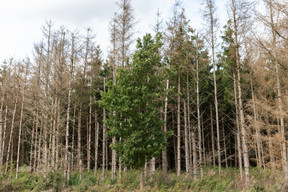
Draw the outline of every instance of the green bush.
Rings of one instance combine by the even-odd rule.
[[[45,189],[53,189],[57,191],[60,191],[65,187],[66,179],[63,174],[59,171],[56,171],[52,172],[48,173],[48,174],[44,182],[45,182],[44,185]]]

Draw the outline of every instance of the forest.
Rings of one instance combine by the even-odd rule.
[[[138,37],[136,31],[137,22],[131,0],[117,0],[118,10],[109,22],[110,46],[109,52],[104,54],[95,38],[95,33],[89,28],[82,34],[63,27],[55,28],[53,21],[47,20],[42,27],[43,39],[34,44],[33,57],[24,59],[10,58],[1,63],[0,80],[0,191],[160,191],[288,191],[288,161],[287,156],[288,100],[288,5],[286,0],[227,0],[227,12],[229,17],[224,26],[220,26],[216,13],[217,6],[213,0],[201,0],[204,30],[197,29],[190,24],[185,12],[190,9],[177,0],[173,5],[170,18],[162,18],[160,12],[155,13],[154,33]]]

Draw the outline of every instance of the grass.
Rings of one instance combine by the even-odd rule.
[[[202,179],[201,179],[199,174],[197,180],[192,179],[191,175],[185,175],[184,173],[179,177],[173,172],[169,172],[167,180],[165,179],[161,171],[157,171],[154,176],[147,175],[146,180],[145,191],[154,191],[158,192],[165,191],[177,192],[188,191],[212,192],[231,191],[236,191],[243,192],[247,191],[256,192],[262,192],[287,191],[287,184],[284,183],[283,174],[277,170],[250,168],[250,183],[249,187],[245,187],[244,183],[240,178],[238,169],[232,168],[222,169],[222,175],[221,180],[218,175],[218,171],[216,167],[207,167],[203,169],[204,175]],[[72,172],[70,181],[67,182],[62,172],[56,171],[48,173],[45,179],[40,173],[30,173],[29,168],[25,167],[21,167],[17,181],[15,178],[15,170],[11,169],[7,174],[0,174],[0,192],[9,191],[60,191],[85,191],[98,192],[115,191],[119,192],[124,191],[139,191],[139,170],[128,170],[123,176],[121,180],[117,179],[111,179],[109,170],[105,173],[106,177],[103,183],[101,176],[101,170],[98,170],[96,178],[93,171],[83,173],[81,181],[77,171]]]

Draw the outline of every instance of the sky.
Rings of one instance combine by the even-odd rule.
[[[32,57],[33,47],[34,43],[41,41],[43,36],[41,28],[45,23],[45,21],[52,20],[56,29],[61,26],[64,26],[71,31],[78,30],[80,32],[90,27],[96,35],[96,41],[100,46],[103,52],[107,52],[109,47],[109,31],[108,33],[109,24],[114,14],[118,9],[116,3],[120,0],[1,0],[0,15],[0,63],[12,57],[16,59],[23,59],[27,57]],[[158,10],[162,13],[161,15],[165,21],[172,13],[172,8],[175,0],[131,0],[133,6],[135,11],[135,17],[138,22],[135,28],[137,32],[135,37],[140,37],[149,32],[152,33],[152,26],[155,24],[156,14]],[[203,22],[200,11],[203,7],[200,0],[182,0],[187,17],[190,21],[190,25],[196,29],[200,29]],[[216,15],[220,18],[220,26],[223,26],[227,17],[225,5],[227,0],[216,0],[217,11]]]

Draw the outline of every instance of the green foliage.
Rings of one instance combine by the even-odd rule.
[[[94,176],[94,172],[90,171],[91,172],[84,172],[82,176],[82,178],[80,181],[79,172],[73,172],[70,179],[69,184],[70,187],[74,187],[79,191],[86,191],[92,186],[96,184],[100,184],[97,182],[97,178]]]
[[[45,189],[51,189],[60,190],[64,188],[65,186],[66,179],[63,174],[59,171],[52,171],[51,173],[50,171],[45,179],[44,184]]]
[[[194,191],[207,191],[211,192],[234,191],[268,192],[281,191],[285,191],[286,187],[284,179],[281,172],[276,170],[272,171],[268,169],[250,168],[251,177],[250,186],[247,188],[241,180],[239,174],[239,170],[236,168],[223,168],[221,181],[218,175],[217,167],[204,167],[204,177],[201,179],[199,174],[197,180],[192,179],[189,175],[181,175],[178,177],[175,172],[168,172],[168,178],[164,178],[162,172],[158,171],[153,175],[147,175],[145,191]],[[126,174],[123,174],[121,181],[107,177],[103,183],[101,177],[95,177],[93,172],[84,172],[80,181],[79,172],[73,172],[71,175],[71,179],[68,185],[65,185],[65,177],[59,172],[50,172],[46,178],[36,173],[32,173],[27,169],[20,171],[17,180],[15,178],[15,174],[3,177],[3,174],[0,179],[0,192],[25,191],[45,191],[50,190],[57,191],[89,191],[93,192],[120,191],[137,191],[139,187],[139,179],[138,179],[140,170],[134,169],[127,170]],[[110,175],[109,170],[106,175]]]
[[[161,129],[163,122],[159,118],[159,109],[163,104],[163,99],[165,95],[163,81],[165,74],[163,69],[163,65],[159,51],[162,45],[161,38],[161,34],[158,33],[154,40],[150,34],[145,35],[142,41],[138,38],[137,45],[137,49],[133,57],[132,63],[128,65],[128,70],[120,70],[116,78],[118,84],[113,84],[113,81],[108,82],[108,92],[102,92],[102,99],[99,104],[107,108],[110,113],[106,123],[110,130],[107,134],[110,137],[114,137],[118,138],[116,144],[110,146],[112,149],[116,150],[117,154],[121,159],[122,163],[128,166],[132,166],[135,168],[142,167],[144,163],[152,158],[160,155],[166,143],[166,139],[171,133],[165,134]]]

